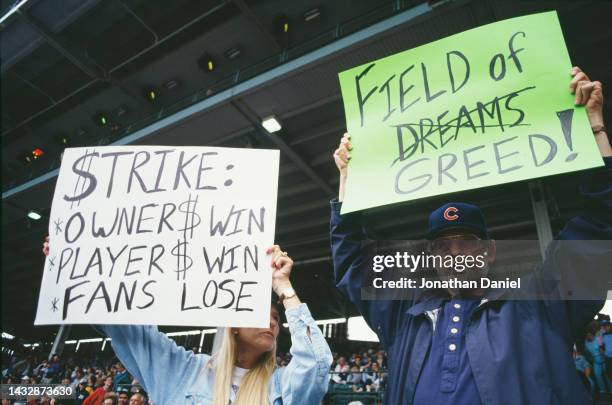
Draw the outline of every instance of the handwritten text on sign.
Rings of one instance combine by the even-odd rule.
[[[49,230],[51,251],[46,261],[35,324],[88,323],[230,326],[267,326],[269,322],[271,279],[269,261],[264,251],[274,243],[279,151],[207,147],[133,146],[65,149],[50,216]]]
[[[352,137],[353,147],[343,213],[391,203],[531,178],[578,170],[602,165],[584,108],[574,106],[574,97],[569,91],[571,65],[556,13],[550,12],[507,20],[477,28],[342,72],[340,78],[348,130]]]

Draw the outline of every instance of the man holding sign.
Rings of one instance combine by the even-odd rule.
[[[588,175],[580,191],[589,201],[589,213],[570,220],[558,236],[558,240],[567,240],[570,252],[553,243],[542,267],[536,271],[531,284],[539,285],[543,277],[562,267],[577,280],[601,277],[601,284],[588,300],[509,300],[504,289],[446,289],[416,291],[406,300],[365,300],[362,296],[366,256],[363,249],[366,234],[356,210],[382,204],[425,196],[475,187],[476,168],[480,164],[471,159],[470,151],[459,152],[465,161],[463,179],[449,169],[457,153],[439,151],[441,134],[433,135],[431,120],[422,121],[424,132],[419,128],[418,115],[429,116],[424,112],[409,114],[409,124],[393,123],[400,153],[391,162],[378,160],[379,156],[386,156],[383,145],[361,151],[368,134],[361,129],[351,137],[346,133],[333,155],[340,174],[339,199],[332,202],[331,225],[331,243],[337,287],[356,305],[389,354],[389,381],[386,399],[393,404],[576,404],[590,403],[587,392],[578,379],[570,352],[571,345],[602,306],[605,299],[611,251],[608,244],[594,243],[612,239],[610,210],[612,206],[612,151],[603,122],[601,84],[590,80],[579,68],[572,68],[569,86],[576,105],[586,106],[586,116],[577,113],[575,119],[587,119],[596,142],[584,134],[574,138],[568,155],[555,163],[562,172],[581,159],[580,168],[599,166],[603,156],[606,168]],[[477,253],[484,258],[487,270],[495,262],[496,250],[479,207],[470,204],[449,203],[430,213],[427,236],[433,246],[443,246],[452,257]],[[514,131],[509,137],[500,136],[504,113],[494,110],[497,131],[490,134],[493,139],[510,142],[524,140],[534,142],[526,155],[510,165],[497,161],[498,174],[521,170],[529,161],[536,168],[554,161],[560,147],[550,134],[522,133],[515,127],[530,117],[522,110],[513,117]],[[368,117],[367,100],[375,92],[357,90],[357,105],[346,105],[349,132],[377,114],[384,121],[417,103],[416,99],[397,108],[385,102]],[[464,129],[488,132],[488,123],[467,123],[468,112],[460,106],[457,120],[435,129],[453,131],[453,143]],[[519,65],[521,46],[515,43],[519,36],[509,35],[508,52],[503,61],[525,70],[530,66]],[[568,102],[551,99],[550,104],[566,104],[557,116],[562,135],[572,131]],[[431,89],[423,63],[424,96],[420,102],[428,103],[443,95],[443,90]],[[494,80],[502,80],[501,57],[494,56],[488,72]],[[433,162],[443,165],[427,174],[422,173],[417,165]],[[519,100],[511,93],[503,104],[507,111],[523,107],[508,100]],[[450,92],[457,92],[467,79],[467,72],[461,82],[451,80]],[[405,165],[398,172],[411,178],[407,183],[391,167],[400,162]],[[569,254],[579,261],[580,266],[569,267],[564,261]],[[384,95],[392,81],[384,81],[375,91]],[[358,82],[371,73],[374,66],[354,76]],[[496,157],[518,155],[502,151],[498,141]],[[555,83],[558,88],[552,95],[568,91],[564,83]],[[466,140],[473,147],[484,139],[474,136]],[[542,156],[535,143],[541,140],[547,145]],[[377,193],[376,188],[386,186],[392,191]],[[521,31],[521,24],[513,22],[512,31]],[[367,167],[374,172],[373,177],[363,176]],[[414,140],[411,148],[402,143],[404,139]],[[528,84],[517,80],[516,84],[528,88]],[[410,88],[404,87],[400,94],[406,95]],[[524,34],[529,37],[530,21]],[[359,157],[360,165],[351,170]],[[550,45],[542,37],[543,47]],[[597,160],[591,157],[598,150]]]

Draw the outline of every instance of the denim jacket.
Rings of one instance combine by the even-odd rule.
[[[143,325],[99,325],[103,332],[112,339],[112,347],[129,372],[140,382],[149,395],[155,405],[207,405],[212,403],[214,380],[214,371],[207,366],[210,356],[206,354],[197,354],[178,346],[155,326]],[[332,360],[331,352],[322,334],[311,315],[305,303],[298,307],[286,310],[292,344],[291,349],[292,359],[286,367],[280,367],[275,370],[269,384],[269,405],[305,404],[319,405],[328,388],[329,370]],[[231,401],[235,401],[235,395],[228,385]]]

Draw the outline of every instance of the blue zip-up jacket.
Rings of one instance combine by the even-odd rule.
[[[472,315],[466,329],[466,347],[470,364],[481,401],[485,405],[554,404],[573,405],[590,403],[587,391],[578,379],[570,349],[575,338],[582,336],[585,327],[604,304],[606,292],[605,285],[593,300],[585,301],[542,300],[534,301],[503,299],[503,292],[490,290]],[[417,384],[419,376],[432,341],[434,325],[431,314],[436,312],[448,298],[432,295],[427,298],[400,300],[361,300],[362,276],[360,272],[363,257],[362,244],[367,237],[357,213],[340,216],[340,203],[332,201],[330,232],[336,285],[346,297],[355,304],[369,325],[377,334],[388,354],[389,377],[386,398],[388,404],[412,404]],[[538,270],[546,274],[554,274],[554,269],[564,266],[563,255],[571,253],[584,264],[572,270],[578,283],[583,274],[587,280],[597,274],[602,274],[602,283],[609,279],[611,267],[588,265],[594,263],[612,263],[609,244],[588,243],[593,240],[605,241],[612,240],[612,158],[606,157],[605,168],[588,172],[579,190],[588,200],[587,212],[570,220],[555,239],[585,241],[564,245],[563,249],[551,247],[545,261]],[[567,253],[568,247],[576,251]]]
[[[211,405],[214,383],[214,372],[208,365],[211,356],[204,354],[197,354],[178,346],[155,326],[139,325],[97,325],[110,338],[113,349],[126,368],[142,385],[155,405]],[[269,384],[269,405],[318,405],[327,391],[332,355],[323,335],[311,315],[305,303],[285,311],[292,342],[291,350],[292,358],[287,367],[280,367],[275,370]],[[235,393],[228,387],[231,402],[235,401]]]

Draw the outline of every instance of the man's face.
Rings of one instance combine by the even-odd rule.
[[[128,405],[129,401],[129,397],[127,393],[123,392],[120,392],[118,398],[118,404],[121,405]]]
[[[449,229],[438,234],[434,240],[432,241],[430,249],[433,253],[441,255],[473,255],[483,253],[486,249],[487,245],[487,241],[483,241],[481,237],[471,232],[467,231],[453,229]]]
[[[493,241],[482,239],[477,235],[468,231],[450,229],[442,232],[429,244],[429,253],[436,256],[437,260],[435,268],[439,279],[446,280],[453,278],[460,280],[477,280],[489,274],[490,266],[495,261],[495,245]],[[465,261],[469,256],[470,258],[471,266]],[[451,291],[451,294],[455,295],[461,291]],[[453,266],[448,267],[447,264],[452,262]],[[447,260],[450,256],[454,259],[451,261]],[[442,261],[442,266],[438,265],[440,260]],[[481,259],[480,263],[477,258]]]
[[[136,393],[138,394],[133,394],[131,398],[130,397],[129,405],[144,405],[144,397],[140,394]]]

